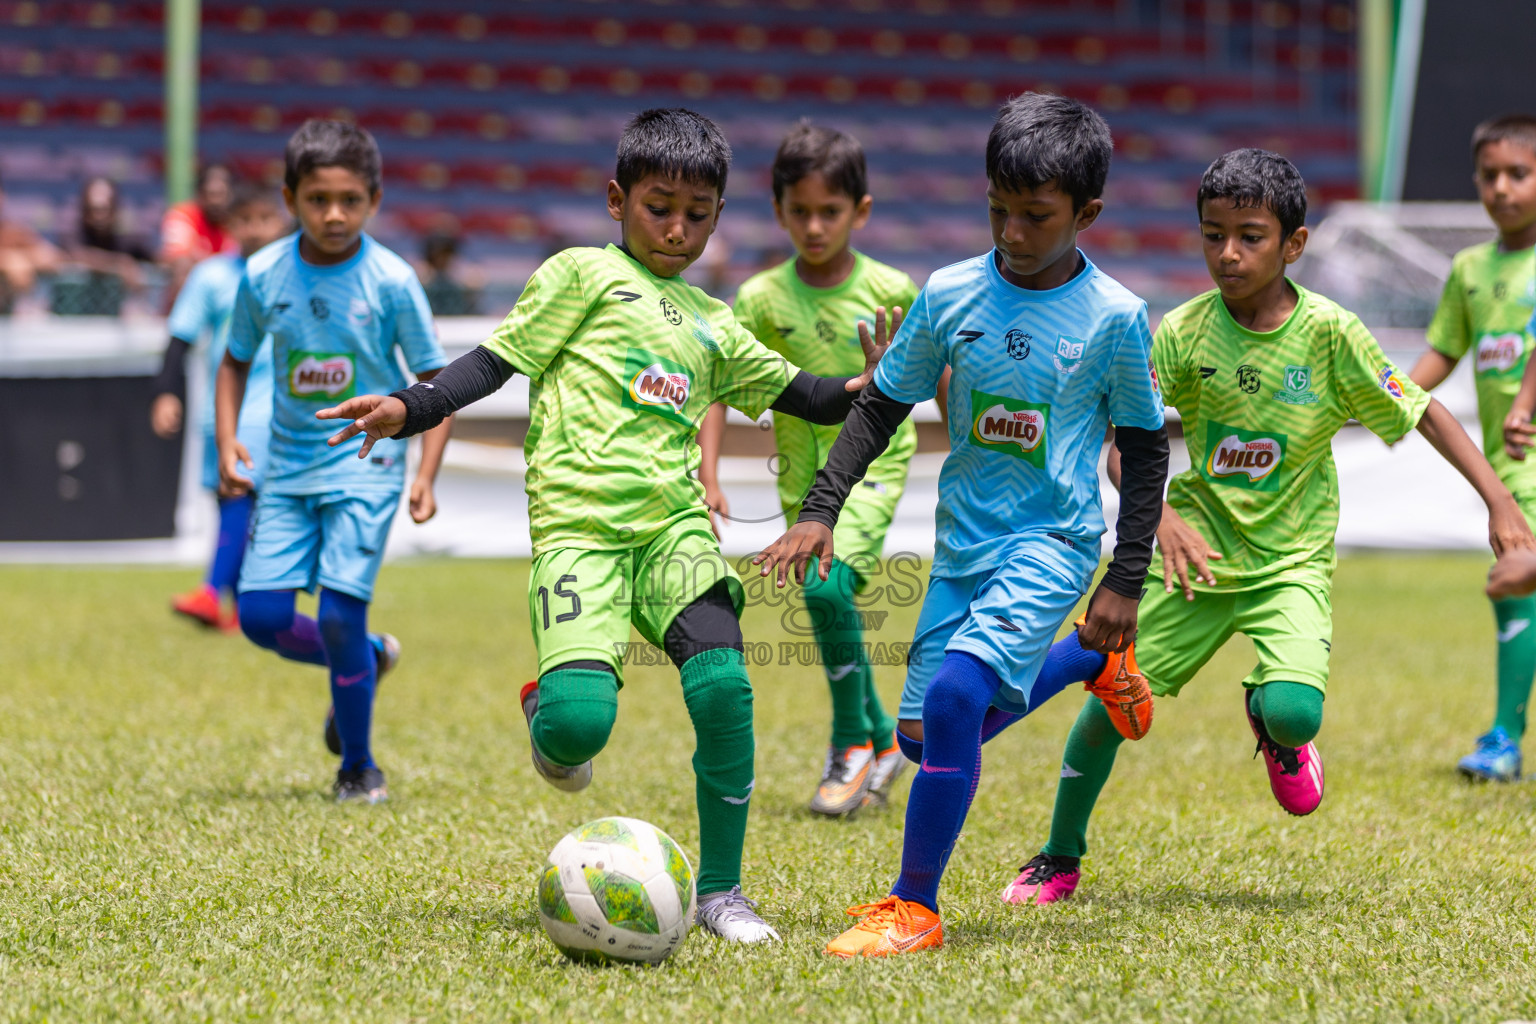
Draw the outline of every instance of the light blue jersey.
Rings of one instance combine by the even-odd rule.
[[[358,253],[344,263],[326,266],[312,265],[299,257],[299,233],[268,246],[250,258],[239,289],[230,330],[229,351],[237,360],[252,360],[263,334],[271,333],[275,388],[270,462],[265,490],[272,494],[306,495],[340,492],[403,490],[406,441],[384,440],[375,445],[367,459],[356,458],[360,439],[331,449],[325,442],[338,428],[337,421],[316,420],[314,412],[360,394],[385,394],[408,386],[395,349],[399,349],[413,374],[440,368],[447,362],[436,338],[428,303],[413,269],[400,257],[364,233]]]
[[[1150,367],[1150,337],[1145,302],[1088,262],[1070,282],[1052,290],[1028,290],[1005,281],[991,252],[934,272],[914,304],[874,376],[879,389],[901,402],[916,403],[932,398],[945,365],[952,367],[948,406],[951,449],[940,474],[933,576],[958,577],[995,569],[1018,554],[1039,561],[1085,587],[1097,566],[1103,522],[1097,465],[1108,424],[1155,430],[1163,424],[1163,403]]]
[[[203,487],[216,490],[218,482],[214,408],[215,378],[227,345],[231,316],[246,261],[238,255],[216,255],[198,263],[191,271],[174,304],[166,323],[169,335],[194,346],[207,339],[208,387],[200,419],[203,435]],[[256,468],[241,470],[260,487],[268,455],[273,398],[271,343],[263,337],[252,361],[250,377],[239,420],[238,437],[250,453]]]

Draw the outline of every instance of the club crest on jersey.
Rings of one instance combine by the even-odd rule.
[[[1273,396],[1275,400],[1292,405],[1302,405],[1315,404],[1320,400],[1318,395],[1311,391],[1311,379],[1312,371],[1310,365],[1287,365],[1284,370],[1281,389],[1275,392]]]
[[[694,312],[694,325],[692,329],[692,335],[704,348],[713,353],[719,353],[719,347],[714,338],[710,324],[700,313]]]
[[[1212,421],[1207,426],[1207,455],[1202,468],[1203,474],[1210,482],[1260,491],[1274,491],[1278,489],[1278,471],[1283,463],[1288,437],[1281,433],[1251,432]]]
[[[1480,374],[1486,373],[1499,374],[1508,373],[1519,365],[1525,350],[1525,336],[1517,331],[1500,334],[1487,334],[1478,339],[1475,370]]]
[[[989,394],[972,389],[971,398],[973,425],[969,440],[973,445],[1002,452],[1020,458],[1038,468],[1044,468],[1050,408],[1049,404],[1033,403],[1008,397]]]
[[[1086,347],[1086,341],[1062,334],[1058,339],[1056,348],[1053,354],[1053,363],[1059,372],[1067,374],[1073,374],[1080,368]]]
[[[352,355],[344,353],[289,352],[288,357],[288,378],[289,394],[299,398],[336,399],[352,398],[356,393],[355,367]]]
[[[1401,381],[1396,375],[1396,369],[1390,364],[1386,364],[1380,370],[1377,377],[1379,386],[1395,399],[1402,400],[1405,394]]]
[[[684,412],[691,394],[692,381],[688,368],[638,349],[630,348],[627,355],[624,374],[625,388],[623,404],[628,407],[647,411],[681,424],[691,424]]]

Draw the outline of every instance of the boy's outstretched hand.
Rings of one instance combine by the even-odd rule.
[[[1517,549],[1501,556],[1490,571],[1486,591],[1488,597],[1495,599],[1524,596],[1536,591],[1536,552],[1529,549]]]
[[[752,565],[762,565],[760,576],[767,577],[777,565],[776,587],[785,587],[787,572],[792,572],[795,582],[804,584],[805,564],[811,557],[819,557],[818,574],[821,580],[827,580],[833,560],[833,532],[822,523],[809,521],[797,523],[752,559]]]
[[[1079,643],[1085,648],[1106,653],[1120,653],[1126,650],[1136,637],[1138,602],[1100,586],[1090,599],[1084,623],[1078,626]]]
[[[388,396],[366,395],[346,400],[339,405],[316,411],[316,417],[322,419],[352,419],[353,421],[329,439],[327,445],[334,447],[361,433],[366,435],[358,457],[366,457],[376,441],[394,436],[404,426],[407,413],[406,408],[400,400]]]
[[[897,332],[903,320],[903,311],[901,307],[892,307],[888,321],[885,306],[876,308],[875,319],[875,333],[871,339],[867,322],[860,320],[857,325],[860,344],[866,359],[865,368],[860,375],[848,381],[846,391],[858,391],[868,385],[872,379],[875,370]]]
[[[1189,580],[1192,572],[1196,582],[1214,586],[1218,583],[1207,562],[1223,558],[1220,552],[1214,551],[1200,533],[1165,503],[1161,523],[1157,531],[1157,545],[1162,555],[1165,592],[1171,593],[1176,579],[1188,601],[1194,601],[1194,591]]]

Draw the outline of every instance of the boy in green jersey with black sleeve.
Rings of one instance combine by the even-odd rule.
[[[1140,668],[1156,697],[1175,697],[1234,633],[1244,633],[1254,644],[1257,664],[1243,681],[1243,710],[1265,761],[1272,793],[1285,811],[1298,816],[1314,812],[1324,796],[1324,771],[1315,738],[1321,726],[1333,639],[1331,597],[1340,492],[1330,442],[1352,418],[1391,445],[1416,428],[1473,486],[1488,508],[1490,542],[1496,554],[1536,546],[1515,499],[1450,412],[1395,368],[1359,319],[1330,300],[1290,282],[1285,269],[1302,255],[1307,237],[1305,184],[1293,164],[1277,154],[1245,148],[1223,155],[1204,173],[1197,199],[1205,259],[1216,288],[1167,313],[1156,332],[1151,352],[1166,404],[1180,412],[1191,468],[1171,479],[1157,536],[1163,564],[1148,580],[1136,641]],[[1089,817],[1113,768],[1121,740],[1097,700],[1089,699],[1067,739],[1048,843],[1001,895],[1006,902],[1035,905],[1066,899],[1078,885]],[[1118,484],[1118,467],[1112,453],[1109,477]]]
[[[679,275],[701,255],[720,215],[731,149],[713,122],[688,110],[657,110],[641,112],[625,126],[608,195],[609,214],[622,225],[623,245],[562,251],[539,267],[505,321],[483,345],[453,363],[425,387],[352,399],[320,415],[353,420],[332,443],[363,432],[372,438],[410,436],[502,386],[515,370],[532,378],[526,483],[534,558],[529,585],[529,611],[541,676],[522,691],[536,771],[559,789],[583,789],[614,725],[631,624],[676,665],[697,742],[693,760],[700,831],[697,923],[730,942],[778,940],[740,889],[741,861],[753,776],[752,690],[746,674],[739,618],[744,598],[741,583],[718,549],[697,479],[697,425],[711,401],[723,401],[756,418],[770,407],[818,422],[840,422],[871,374],[887,339],[883,311],[877,311],[875,340],[863,330],[864,372],[849,378],[815,378],[759,344],[723,304],[683,281]]]
[[[1458,252],[1428,333],[1429,349],[1410,372],[1414,383],[1431,390],[1447,378],[1463,356],[1475,352],[1474,372],[1485,454],[1530,520],[1536,523],[1536,460],[1513,459],[1504,449],[1503,424],[1511,409],[1533,346],[1529,325],[1536,302],[1536,118],[1515,114],[1480,123],[1473,135],[1474,178],[1483,204],[1500,237]],[[1527,705],[1536,673],[1536,595],[1495,599],[1497,654],[1497,700],[1493,727],[1477,739],[1475,751],[1459,760],[1457,769],[1470,778],[1510,782],[1518,780],[1522,771],[1520,742],[1526,729]]]
[[[851,233],[867,224],[871,208],[864,151],[855,139],[839,131],[801,121],[783,139],[772,168],[774,214],[795,245],[797,256],[748,279],[740,288],[734,308],[737,318],[767,346],[810,372],[822,375],[855,374],[864,363],[855,324],[881,306],[909,308],[919,289],[906,273],[873,260],[850,247]],[[831,736],[821,778],[809,809],[831,817],[852,813],[871,800],[883,802],[906,762],[894,738],[895,720],[883,709],[865,650],[861,614],[853,599],[878,570],[878,561],[917,446],[916,428],[907,419],[849,497],[838,523],[835,540],[837,556],[827,580],[808,576],[804,591],[806,611],[818,643],[832,702]],[[792,524],[842,425],[821,425],[775,414],[777,493],[787,521]],[[721,513],[727,506],[716,482],[717,443],[707,445],[700,474],[711,509]],[[705,432],[723,429],[723,419],[713,414]]]

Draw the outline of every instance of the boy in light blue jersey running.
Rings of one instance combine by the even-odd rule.
[[[151,410],[151,427],[165,439],[182,430],[185,386],[185,353],[207,338],[208,390],[202,409],[202,487],[215,493],[220,489],[213,406],[214,376],[225,352],[235,296],[248,258],[286,233],[289,222],[275,193],[249,186],[238,188],[229,206],[229,227],[239,246],[239,253],[214,255],[195,266],[177,296],[167,322],[170,339],[157,383],[157,396]],[[238,628],[234,600],[255,501],[254,492],[239,496],[218,496],[219,524],[215,552],[203,585],[173,599],[173,610],[208,626],[230,631]],[[259,491],[266,464],[272,402],[271,345],[264,339],[255,356],[251,384],[241,411],[237,435],[254,462],[248,475]]]
[[[849,909],[862,920],[825,947],[833,956],[884,956],[940,946],[943,934],[937,908],[938,883],[976,791],[982,742],[1074,681],[1086,678],[1123,735],[1136,740],[1151,724],[1151,698],[1130,651],[1139,600],[1159,519],[1168,453],[1162,403],[1150,365],[1150,336],[1144,302],[1097,269],[1076,247],[1076,236],[1098,216],[1112,150],[1107,124],[1091,109],[1062,97],[1028,93],[1003,106],[987,145],[988,203],[995,250],[936,272],[922,290],[868,388],[860,396],[806,499],[796,526],[757,557],[765,575],[777,565],[779,584],[815,557],[824,580],[832,559],[832,531],[845,498],[916,403],[932,398],[946,364],[952,368],[948,419],[951,449],[941,472],[932,576],[914,638],[896,738],[919,765],[908,805],[901,874],[889,897]],[[1093,580],[1104,530],[1096,463],[1111,422],[1125,461],[1115,553],[1070,647],[1046,660],[1057,632]]]
[[[447,362],[436,338],[427,300],[411,266],[362,231],[380,203],[380,156],[372,136],[355,125],[312,118],[288,140],[283,198],[302,229],[251,257],[237,295],[228,348],[217,376],[217,429],[221,480],[229,493],[247,493],[252,457],[237,435],[237,421],[249,371],[263,336],[270,333],[276,381],[269,462],[239,587],[240,626],[250,639],[286,658],[329,667],[333,712],[327,721],[327,743],[342,757],[334,788],[337,799],[376,802],[387,795],[384,776],[370,755],[369,730],[377,677],[398,661],[399,647],[392,637],[367,633],[367,608],[404,482],[406,442],[382,441],[361,461],[352,450],[327,446],[330,429],[314,412],[358,393],[390,392],[407,386],[397,361],[397,348],[418,380],[430,379]],[[436,512],[432,488],[452,423],[448,420],[424,435],[421,462],[409,496],[412,519],[423,523]],[[295,591],[321,588],[317,620],[295,613]]]

